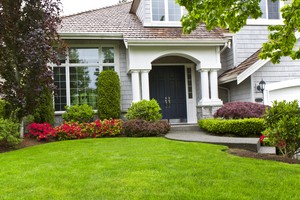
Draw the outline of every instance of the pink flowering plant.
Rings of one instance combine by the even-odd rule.
[[[40,141],[41,140],[48,140],[56,136],[55,131],[49,123],[40,123],[42,124],[36,123],[32,123],[28,125],[27,130],[28,128],[28,134],[27,132],[26,137],[33,137]]]
[[[59,126],[55,128],[56,134],[56,138],[59,140],[81,139],[86,138],[95,138],[100,137],[115,136],[121,133],[122,121],[117,119],[113,119],[109,120],[97,120],[93,122],[88,123],[68,122],[66,122],[60,126]]]
[[[59,140],[66,140],[77,139],[81,139],[87,137],[87,134],[83,133],[79,123],[75,122],[64,122],[62,125],[55,127],[56,134],[56,138]]]

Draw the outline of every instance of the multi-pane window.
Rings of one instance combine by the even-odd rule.
[[[152,0],[152,20],[155,21],[180,21],[181,15],[181,7],[174,1],[176,0]]]
[[[70,106],[78,104],[78,105],[87,104],[91,106],[96,110],[97,96],[97,80],[100,70],[116,70],[115,60],[116,60],[114,47],[102,47],[100,48],[70,48],[67,55],[65,59],[61,58],[59,59],[62,61],[60,66],[53,66],[55,84],[57,88],[55,95],[55,111],[64,111],[66,105]]]
[[[262,9],[263,14],[261,18],[268,19],[280,19],[280,9],[279,1],[274,2],[271,0],[261,0],[260,5],[261,11]]]

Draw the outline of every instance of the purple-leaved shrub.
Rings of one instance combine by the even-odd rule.
[[[266,109],[270,107],[268,106],[267,106],[255,103],[247,102],[231,102],[225,104],[219,109],[218,109],[214,115],[214,118],[234,119],[253,118],[262,118],[265,113]]]

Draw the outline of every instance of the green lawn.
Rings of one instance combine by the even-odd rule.
[[[0,199],[112,199],[181,199],[239,199],[264,199],[300,199],[300,165],[292,165],[271,161],[267,161],[236,157],[223,151],[227,147],[197,143],[187,143],[168,140],[161,138],[104,138],[50,143],[16,151],[0,154]]]

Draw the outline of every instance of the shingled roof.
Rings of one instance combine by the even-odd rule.
[[[239,75],[249,68],[255,63],[259,60],[258,56],[261,51],[261,49],[260,49],[257,51],[249,57],[236,67],[226,71],[219,76],[219,81],[220,83],[224,83],[229,82],[233,80],[236,80],[237,76]]]
[[[134,13],[130,13],[131,6],[132,2],[128,3],[120,4],[112,6],[89,11],[84,12],[68,16],[62,17],[62,27],[57,31],[60,33],[105,33],[119,33],[123,35],[123,39],[163,39],[170,40],[174,39],[179,40],[208,40],[221,39],[225,38],[222,29],[215,29],[211,31],[207,31],[204,25],[200,25],[197,29],[190,34],[182,34],[182,28],[178,28],[172,27],[173,28],[148,27],[144,27],[142,23]]]

